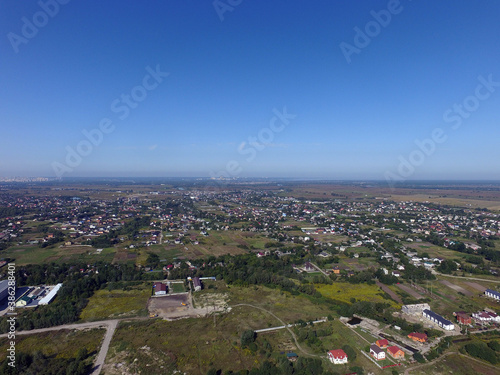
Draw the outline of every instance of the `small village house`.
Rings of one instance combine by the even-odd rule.
[[[348,358],[346,353],[341,349],[337,349],[335,350],[330,350],[328,353],[328,357],[331,362],[335,364],[344,364],[348,363]]]
[[[386,358],[384,350],[375,344],[372,344],[370,347],[370,354],[374,359],[378,360],[382,360]]]
[[[408,335],[408,337],[414,341],[424,343],[428,340],[426,339],[428,339],[426,334],[422,333],[413,332]]]
[[[387,348],[389,344],[388,341],[389,340],[383,339],[379,339],[381,340],[377,340],[375,344],[380,348],[384,348],[383,349]]]
[[[392,357],[395,359],[402,359],[405,357],[405,353],[397,346],[391,346],[387,348],[387,353]]]

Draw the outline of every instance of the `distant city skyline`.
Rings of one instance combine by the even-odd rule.
[[[446,0],[438,3],[397,0],[355,3],[322,1],[233,2],[155,1],[144,3],[129,1],[114,3],[43,0],[39,2],[3,2],[0,6],[0,84],[0,125],[0,177],[167,177],[238,178],[255,177],[339,180],[386,180],[390,182],[417,180],[500,180],[500,129],[500,51],[498,47],[500,3],[491,0],[478,3]]]

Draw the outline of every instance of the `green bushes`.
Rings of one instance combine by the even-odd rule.
[[[498,363],[498,356],[495,350],[488,345],[484,342],[477,342],[475,343],[470,343],[465,345],[464,347],[467,353],[473,357],[477,358],[482,359],[491,363],[494,364]],[[497,347],[494,343],[492,346]]]

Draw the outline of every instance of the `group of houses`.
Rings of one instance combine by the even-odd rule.
[[[379,339],[374,344],[370,345],[370,355],[377,361],[386,359],[386,351],[391,357],[395,359],[404,359],[405,355],[404,351],[396,345],[390,346],[387,339]]]

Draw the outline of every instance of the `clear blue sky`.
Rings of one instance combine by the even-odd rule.
[[[70,1],[54,10],[54,0],[47,0],[52,17],[35,2],[4,0],[0,2],[0,176],[56,176],[55,167],[64,176],[208,176],[222,172],[242,177],[286,177],[340,179],[384,179],[388,172],[406,179],[500,179],[500,84],[480,87],[480,76],[500,82],[500,1],[401,1],[398,6],[390,5],[393,12],[385,27],[376,25],[371,11],[388,10],[388,1],[351,2],[343,1],[244,1],[219,16],[212,1]],[[98,128],[102,119],[111,119],[110,129],[89,152],[83,132]],[[355,48],[355,27],[372,33],[370,42],[346,58],[340,46],[343,42]],[[414,142],[430,137],[436,128],[442,128],[445,139],[424,156]],[[170,73],[153,90],[140,89],[149,67]],[[130,95],[132,90],[142,100],[124,116],[122,95]],[[279,120],[271,124],[275,110],[284,110],[296,116],[284,126]],[[68,165],[68,148],[76,150],[78,146],[85,155]],[[458,116],[453,107],[456,103],[470,108]],[[401,172],[401,157],[410,163],[410,171]],[[257,137],[258,145],[249,145],[249,137]],[[156,82],[147,77],[146,85],[151,88]],[[24,24],[34,22],[37,32]],[[268,137],[261,145],[258,135]]]

